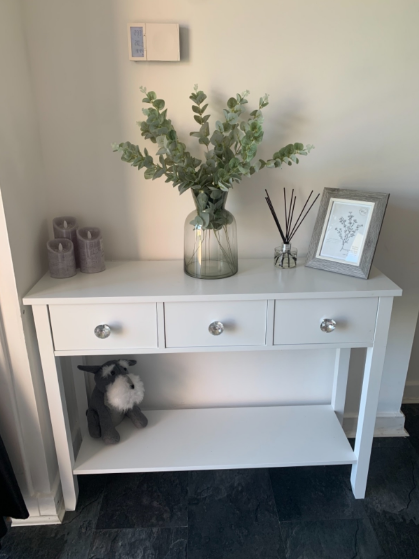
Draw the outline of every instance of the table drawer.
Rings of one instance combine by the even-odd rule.
[[[142,304],[114,304],[80,305],[51,305],[49,309],[55,350],[88,350],[111,349],[118,350],[128,348],[157,348],[157,316],[155,303],[144,303]],[[94,332],[96,326],[107,324],[111,330],[110,335],[104,339],[98,338]]]
[[[275,306],[274,345],[297,344],[304,344],[351,343],[372,345],[374,337],[378,304],[378,298],[353,298],[351,299],[327,299],[305,300],[276,300]],[[320,327],[323,319],[333,319],[336,323],[335,330],[329,333],[322,331]]]
[[[266,326],[267,300],[259,301],[207,302],[165,303],[166,348],[182,347],[209,347],[232,346],[261,346],[266,344]],[[220,335],[212,335],[208,327],[215,322],[221,322],[224,329]]]

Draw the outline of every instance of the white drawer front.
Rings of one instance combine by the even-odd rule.
[[[211,302],[165,303],[166,348],[182,347],[209,347],[232,346],[258,346],[265,345],[266,333],[266,323],[267,301],[236,301],[232,302]],[[221,322],[225,330],[219,335],[212,335],[209,330],[209,325],[216,321]]]
[[[353,343],[364,343],[369,346],[373,344],[378,304],[378,298],[355,298],[351,299],[328,299],[306,300],[276,300],[275,308],[274,345],[302,344]],[[329,333],[323,332],[320,327],[322,319],[332,319],[337,323],[334,331]]]
[[[157,319],[155,303],[145,303],[143,304],[108,304],[86,305],[53,305],[49,307],[55,350],[75,350],[86,349],[90,350],[136,348],[157,348]],[[98,338],[94,332],[95,326],[106,324],[111,328],[111,335],[104,339]]]

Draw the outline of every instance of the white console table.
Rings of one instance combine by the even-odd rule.
[[[271,259],[240,260],[238,275],[222,280],[197,280],[184,275],[182,261],[108,262],[106,272],[91,275],[79,274],[66,280],[53,280],[46,274],[23,300],[33,309],[66,509],[75,510],[78,494],[77,475],[99,473],[352,464],[351,484],[356,498],[364,498],[393,298],[402,294],[400,288],[373,267],[369,281],[298,266],[292,270],[277,270]],[[122,441],[114,446],[107,446],[87,434],[85,415],[87,400],[84,379],[76,385],[82,441],[75,451],[71,436],[60,361],[64,356],[223,351],[272,351],[309,348],[335,348],[336,357],[331,405],[316,405],[160,410],[146,411],[149,423],[146,429],[138,430],[127,420],[118,426]],[[353,451],[342,429],[350,349],[366,346],[367,351],[355,447]],[[104,340],[95,336],[94,328],[102,324],[110,325],[111,335]]]

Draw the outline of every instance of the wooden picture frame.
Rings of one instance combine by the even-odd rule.
[[[306,266],[360,278],[368,279],[390,194],[358,191],[346,189],[325,188],[321,200],[318,214],[308,252]]]

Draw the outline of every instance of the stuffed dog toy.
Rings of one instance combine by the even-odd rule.
[[[128,416],[137,428],[142,428],[147,426],[148,421],[139,406],[144,397],[144,384],[137,375],[128,373],[128,367],[136,364],[136,360],[126,360],[122,359],[108,361],[100,366],[78,366],[78,369],[95,374],[95,387],[91,396],[87,413],[88,427],[91,438],[101,438],[106,445],[119,443],[120,436],[115,426],[121,422],[124,417]]]

